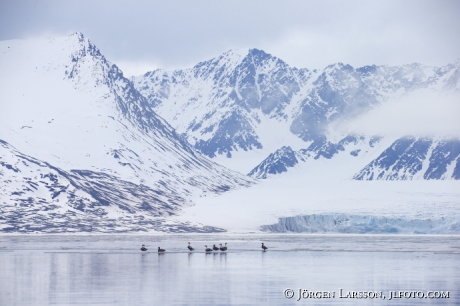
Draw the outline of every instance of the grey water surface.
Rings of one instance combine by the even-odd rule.
[[[87,235],[0,235],[0,305],[331,305],[460,305],[460,236],[424,235],[417,236],[379,235],[206,235]],[[392,298],[392,291],[414,291],[419,292],[438,291],[449,292],[449,298]],[[343,297],[353,291],[381,293],[380,297],[359,299]],[[228,242],[228,251],[205,254],[204,246]],[[309,295],[318,291],[331,298],[315,298]],[[284,294],[285,289],[292,289],[294,296],[289,300]],[[196,250],[190,253],[186,247],[189,241]],[[141,244],[147,244],[148,252],[140,252]],[[167,249],[164,254],[157,254],[158,246]],[[261,248],[262,241],[270,248],[264,253]],[[302,293],[299,301],[299,288]]]

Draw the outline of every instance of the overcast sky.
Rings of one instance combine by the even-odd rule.
[[[235,48],[259,48],[286,61],[290,65],[301,68],[323,68],[330,63],[343,62],[356,67],[371,64],[383,64],[394,65],[417,62],[429,65],[444,65],[460,58],[460,1],[423,1],[388,1],[290,1],[248,0],[216,1],[212,0],[192,1],[131,1],[100,0],[30,1],[0,0],[0,40],[63,36],[77,31],[81,32],[100,48],[103,54],[122,69],[126,75],[140,74],[156,68],[186,68]]]

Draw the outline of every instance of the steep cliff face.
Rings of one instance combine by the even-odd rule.
[[[260,226],[262,231],[278,233],[336,233],[359,234],[456,234],[460,233],[460,223],[459,219],[454,217],[448,218],[432,218],[390,217],[366,215],[340,214],[316,214],[282,218],[276,224]]]

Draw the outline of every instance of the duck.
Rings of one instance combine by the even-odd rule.
[[[147,249],[144,244],[143,244],[141,248],[141,251],[147,251]]]
[[[264,251],[268,249],[269,248],[265,246],[263,242],[261,246],[261,247],[263,250]]]
[[[213,246],[213,250],[216,251],[220,250],[218,249],[220,248],[216,247],[215,243]]]
[[[158,247],[158,253],[162,253],[165,252],[165,249],[160,249],[162,248]]]
[[[227,243],[225,243],[225,246],[222,246],[222,244],[220,244],[220,249],[219,247],[220,251],[226,251],[227,249]]]
[[[188,247],[186,247],[190,250],[188,251],[193,251],[194,249],[190,244],[190,242],[188,242]]]
[[[212,249],[207,247],[207,245],[205,245],[205,252],[212,252]]]

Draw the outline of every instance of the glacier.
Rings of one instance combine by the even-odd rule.
[[[355,215],[334,213],[336,214],[319,214],[307,215],[279,218],[278,223],[269,225],[262,225],[261,230],[265,232],[280,233],[335,233],[358,234],[460,234],[460,218],[451,217],[431,218],[424,219],[404,217],[391,217],[367,215]]]

